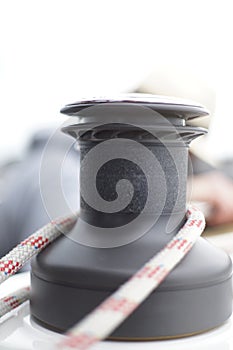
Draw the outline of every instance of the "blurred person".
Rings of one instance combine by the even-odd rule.
[[[207,223],[210,226],[214,226],[224,224],[233,223],[233,181],[230,176],[220,169],[215,168],[192,154],[190,154],[192,162],[192,166],[194,174],[188,178],[188,192],[191,201],[203,203],[206,205],[203,207]]]
[[[181,59],[179,63],[164,61],[161,63],[158,62],[149,76],[145,79],[137,90],[138,92],[172,96],[185,99],[197,101],[208,109],[210,113],[209,117],[201,118],[192,123],[197,126],[208,127],[212,116],[214,115],[216,103],[216,93],[210,81],[210,76],[205,75],[205,70],[200,71],[200,67],[195,67],[188,62]],[[188,189],[189,197],[192,201],[205,203],[207,224],[211,226],[229,223],[233,223],[233,170],[230,175],[225,166],[218,169],[210,165],[190,152],[193,166],[193,173],[192,178],[189,178],[188,185]],[[191,152],[193,148],[193,144],[197,145],[201,143],[201,153],[205,155],[205,147],[206,145],[204,141],[208,136],[203,136],[202,139],[192,143]],[[230,164],[231,168],[233,169],[233,165]]]

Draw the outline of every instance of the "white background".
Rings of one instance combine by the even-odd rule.
[[[175,95],[192,98],[206,104],[213,114],[211,132],[208,143],[209,152],[217,158],[233,155],[233,143],[231,139],[232,121],[232,86],[233,70],[232,35],[233,31],[232,10],[232,2],[225,0],[218,1],[210,0],[145,0],[141,1],[131,0],[106,1],[50,0],[0,0],[0,161],[21,155],[30,133],[39,128],[58,124],[65,120],[65,116],[59,115],[59,110],[65,104],[84,96],[130,91],[136,89],[154,71],[153,79],[149,77],[149,87],[152,92]]]

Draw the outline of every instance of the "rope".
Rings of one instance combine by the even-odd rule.
[[[205,220],[203,214],[197,209],[193,207],[189,207],[187,214],[187,220],[185,224],[168,244],[157,254],[151,259],[135,274],[115,292],[80,322],[67,332],[65,339],[57,344],[51,345],[51,349],[70,350],[70,349],[83,350],[89,349],[98,342],[106,338],[153,292],[172,270],[187,254],[203,231],[205,226]],[[74,224],[76,219],[73,216],[58,220],[45,226],[16,247],[8,254],[0,260],[0,281],[2,281],[17,271],[34,255],[35,255],[53,240],[60,235],[59,227],[66,231],[70,226]],[[0,304],[0,316],[1,314],[1,302]]]
[[[16,308],[23,303],[29,299],[30,288],[28,287],[24,287],[26,288],[22,288],[0,299],[0,317],[4,316],[6,314],[12,310]]]
[[[62,232],[66,232],[73,226],[77,219],[77,216],[68,216],[63,218],[58,219],[46,225],[37,231],[19,244],[6,255],[0,259],[0,284],[21,269],[32,257],[36,255],[49,244],[59,236],[60,236]]]

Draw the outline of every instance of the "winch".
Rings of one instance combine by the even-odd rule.
[[[209,114],[205,108],[192,102],[173,98],[139,94],[128,94],[115,97],[84,99],[64,107],[61,112],[73,118],[71,124],[63,128],[64,132],[76,139],[80,150],[80,210],[78,219],[74,227],[41,252],[31,263],[31,315],[36,322],[47,328],[63,333],[88,314],[127,280],[168,243],[184,224],[186,209],[186,189],[189,145],[192,140],[205,133],[205,129],[188,125],[188,120]],[[231,260],[224,252],[213,246],[204,239],[200,237],[192,250],[162,283],[111,336],[113,340],[151,340],[186,336],[202,332],[221,325],[232,313],[232,271]]]

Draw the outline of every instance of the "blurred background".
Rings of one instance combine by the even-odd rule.
[[[232,130],[233,126],[232,103],[233,60],[232,39],[233,28],[232,13],[232,1],[228,0],[217,1],[205,0],[120,0],[116,2],[103,0],[94,1],[86,0],[39,0],[0,0],[0,113],[1,117],[0,138],[0,196],[4,188],[9,190],[5,198],[6,205],[1,206],[0,216],[2,235],[8,236],[7,232],[15,232],[15,226],[19,227],[19,216],[22,222],[18,238],[48,221],[41,201],[38,176],[42,147],[50,135],[39,131],[50,130],[60,126],[67,118],[58,112],[64,105],[84,97],[114,94],[137,91],[186,98],[202,103],[210,112],[210,116],[195,123],[209,128],[209,134],[192,143],[192,153],[209,164],[206,169],[207,176],[195,178],[193,189],[194,199],[211,205],[213,221],[209,220],[210,225],[230,223],[232,232],[233,212],[233,151]],[[14,175],[10,180],[9,171],[9,164],[21,163]],[[67,166],[69,175],[65,181],[70,184],[70,194],[74,196],[70,172]],[[27,227],[25,223],[25,214],[30,222]],[[6,246],[6,250],[13,245],[13,241]],[[75,160],[72,165],[76,170],[77,164]],[[40,152],[35,153],[40,143]],[[25,196],[25,187],[27,191],[27,202]],[[47,182],[50,189],[51,182]]]
[[[107,1],[74,0],[64,1],[0,0],[0,109],[1,117],[0,140],[0,162],[20,157],[31,134],[38,129],[58,125],[66,118],[58,113],[61,107],[82,97],[103,94],[111,94],[138,90],[193,99],[205,105],[211,111],[211,121],[210,132],[205,141],[205,148],[201,147],[201,155],[208,158],[213,163],[233,156],[233,145],[231,138],[233,119],[231,113],[233,66],[232,34],[233,28],[231,1],[191,0],[155,0],[133,1],[129,0]]]

